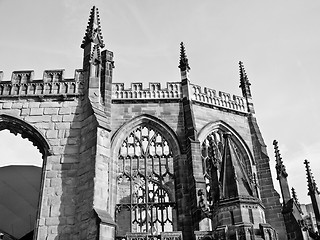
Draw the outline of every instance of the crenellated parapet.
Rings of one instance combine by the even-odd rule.
[[[164,100],[164,101],[171,100],[179,100],[183,98],[182,93],[181,82],[168,82],[165,88],[162,87],[160,83],[149,83],[148,88],[144,88],[142,83],[131,83],[130,88],[125,88],[124,83],[112,83],[113,87],[112,100],[114,101],[123,100],[121,101],[129,100],[133,101],[148,100],[155,100],[159,101]],[[228,109],[239,112],[247,113],[247,111],[244,97],[237,96],[227,93],[219,91],[217,94],[216,90],[204,87],[203,89],[199,86],[194,84],[190,84],[191,91],[192,101],[206,104],[207,105],[221,108]]]
[[[237,96],[227,93],[219,91],[217,94],[216,90],[204,87],[203,89],[199,86],[194,84],[190,84],[191,90],[192,100],[198,102],[210,105],[211,106],[219,107],[232,110],[246,113],[247,111],[246,105],[246,101],[244,97]]]
[[[181,83],[179,82],[167,82],[166,88],[162,88],[160,83],[149,83],[149,88],[143,88],[143,83],[131,83],[131,87],[126,89],[123,83],[113,83],[113,92],[112,96],[113,100],[161,100],[180,99],[182,98]]]
[[[43,74],[43,78],[39,80],[34,79],[34,70],[16,71],[12,72],[11,80],[3,80],[3,72],[0,72],[0,97],[6,98],[9,97],[28,97],[37,96],[41,97],[46,96],[76,96],[82,94],[83,85],[84,77],[84,73],[82,69],[75,70],[75,77],[72,79],[64,79],[64,72],[63,68],[58,70],[45,70]]]

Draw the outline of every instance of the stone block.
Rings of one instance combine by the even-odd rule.
[[[39,108],[40,106],[40,102],[29,102],[28,108]]]
[[[71,114],[71,108],[69,107],[67,108],[60,108],[59,111],[59,115],[70,114]]]
[[[60,102],[52,101],[48,101],[50,102],[42,102],[40,103],[40,107],[45,108],[58,108],[62,107],[62,103]]]
[[[51,120],[51,116],[47,115],[43,115],[45,116],[27,116],[25,117],[25,121],[32,123],[43,122],[50,122]]]
[[[70,129],[71,123],[67,122],[69,123],[63,122],[57,122],[55,125],[55,129],[60,129],[58,130],[65,129]]]
[[[59,110],[59,108],[55,108],[51,107],[53,108],[44,108],[44,110],[43,114],[46,115],[57,115]]]
[[[11,109],[12,107],[12,102],[4,102],[2,106],[3,109]]]
[[[52,122],[62,122],[62,116],[60,115],[53,115],[51,116]]]
[[[52,138],[55,139],[57,138],[58,134],[58,130],[50,130],[46,131],[46,134],[45,134],[48,139]]]
[[[43,108],[31,108],[30,111],[30,116],[42,116],[43,114]]]
[[[11,108],[14,109],[22,109],[23,103],[21,102],[16,102],[14,103],[13,103]]]

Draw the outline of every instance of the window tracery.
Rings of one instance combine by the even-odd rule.
[[[151,236],[159,236],[161,232],[169,232],[173,231],[176,212],[175,207],[174,176],[172,150],[166,138],[159,132],[146,125],[142,125],[132,131],[123,142],[119,150],[118,165],[118,182],[116,214],[116,219],[118,226],[118,236],[124,236],[128,233],[144,233]]]

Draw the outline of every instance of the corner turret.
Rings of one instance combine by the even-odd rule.
[[[251,83],[250,83],[244,68],[243,62],[239,61],[240,75],[240,85],[239,87],[241,88],[243,97],[246,99],[247,106],[248,110],[248,112],[254,114],[255,112],[252,100],[251,89],[250,90]]]

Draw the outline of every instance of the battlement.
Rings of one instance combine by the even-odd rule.
[[[43,74],[43,78],[39,80],[34,80],[34,70],[15,71],[12,73],[11,80],[3,81],[3,72],[0,70],[0,97],[49,96],[47,97],[53,96],[70,95],[75,96],[82,93],[84,78],[84,71],[80,69],[75,70],[75,75],[73,79],[64,79],[64,69],[59,69],[55,70],[45,70]],[[183,98],[181,82],[167,82],[165,87],[162,87],[161,83],[153,82],[149,83],[148,87],[144,88],[142,82],[138,83],[131,83],[130,88],[125,88],[125,83],[112,83],[112,100],[117,101],[125,101],[129,100],[138,101],[150,101],[154,100],[158,101],[179,100]],[[223,108],[246,113],[247,111],[245,102],[246,102],[245,98],[227,93],[219,91],[204,87],[204,88],[194,84],[190,84],[191,99],[195,102],[211,106]]]
[[[59,69],[57,70],[45,70],[43,74],[43,78],[39,80],[34,80],[34,70],[15,71],[12,73],[11,80],[3,80],[3,73],[4,72],[0,71],[0,97],[33,96],[40,96],[47,95],[51,96],[56,95],[76,95],[81,93],[84,76],[83,70],[79,69],[75,70],[75,77],[72,79],[64,79],[64,69]]]
[[[156,99],[154,100],[163,99],[182,99],[181,82],[168,82],[166,88],[162,88],[160,83],[149,83],[149,88],[143,88],[143,83],[131,83],[131,87],[127,89],[124,88],[124,83],[113,83],[113,91],[112,98],[118,100],[145,100]]]
[[[130,88],[125,88],[124,83],[113,83],[112,100],[155,100],[159,101],[164,100],[178,100],[183,98],[182,94],[181,83],[179,82],[168,82],[165,88],[162,88],[160,83],[149,83],[149,88],[143,88],[143,83],[131,83]],[[231,95],[227,93],[219,91],[217,95],[216,90],[204,87],[203,89],[199,86],[194,84],[190,84],[191,98],[193,101],[209,105],[246,113],[247,111],[245,103],[245,98],[239,96]]]
[[[193,84],[191,84],[191,88],[192,100],[202,103],[210,105],[229,109],[242,112],[247,112],[247,111],[245,103],[246,102],[245,98],[220,91],[218,92],[218,96],[216,90],[204,87],[203,90],[200,86]]]

